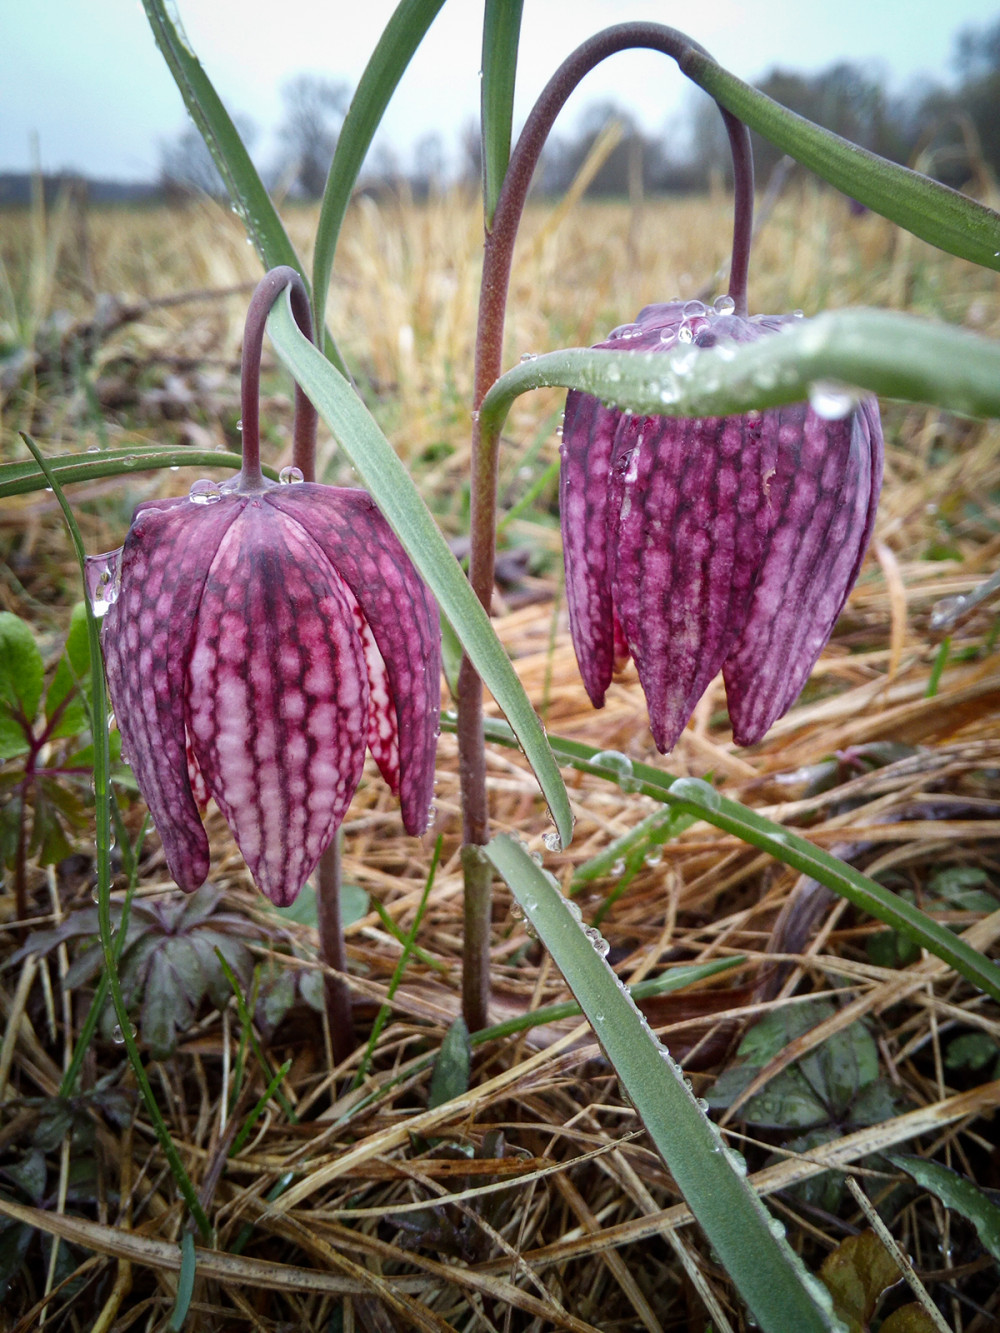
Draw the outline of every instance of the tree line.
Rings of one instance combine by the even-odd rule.
[[[879,73],[863,63],[839,62],[813,75],[773,68],[757,85],[763,92],[803,116],[879,155],[911,166],[952,186],[980,193],[1000,176],[1000,20],[987,27],[964,30],[957,39],[953,62],[956,77],[953,85],[927,83],[901,95],[890,95]],[[589,160],[595,168],[587,193],[607,196],[704,191],[716,180],[729,180],[729,149],[719,113],[708,96],[695,92],[686,116],[666,135],[645,134],[629,111],[611,102],[590,106],[572,134],[552,137],[540,164],[536,188],[546,193],[560,194],[573,182]],[[347,84],[303,73],[283,88],[284,116],[278,132],[279,153],[266,176],[274,190],[307,200],[320,197],[351,95]],[[454,179],[477,179],[480,168],[478,134],[471,126],[461,136],[458,164],[450,164],[441,136],[432,133],[419,141],[405,165],[387,146],[370,155],[364,179],[369,188],[405,182],[418,198]],[[221,193],[221,182],[198,131],[192,125],[162,149],[160,184],[168,193]],[[754,135],[758,180],[765,181],[781,160],[780,150]],[[238,126],[252,150],[256,137],[255,126],[237,117]]]

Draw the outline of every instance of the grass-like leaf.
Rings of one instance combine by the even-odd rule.
[[[1000,268],[1000,214],[974,200],[923,175],[873,154],[792,112],[729,73],[706,54],[692,49],[679,62],[684,72],[727,109],[775,145],[851,197],[946,252],[996,270]]]
[[[894,1166],[910,1175],[917,1184],[934,1195],[949,1208],[958,1212],[973,1225],[982,1244],[1000,1265],[1000,1208],[970,1180],[954,1171],[932,1160],[908,1155],[888,1155],[888,1159]]]
[[[240,469],[243,460],[238,453],[195,450],[189,448],[167,449],[159,445],[137,444],[127,448],[107,449],[92,453],[58,455],[47,460],[48,467],[63,486],[119,476],[125,476],[158,469],[187,467]],[[49,485],[47,477],[34,461],[15,461],[0,464],[0,499],[44,489]],[[263,474],[274,480],[278,479],[277,469],[262,465]]]
[[[484,850],[506,883],[570,986],[651,1137],[726,1270],[762,1328],[782,1333],[834,1329],[831,1301],[816,1279],[811,1277],[732,1160],[718,1132],[698,1104],[680,1068],[658,1042],[622,984],[605,961],[601,943],[586,933],[552,877],[534,862],[524,845],[501,833]]]
[[[121,991],[110,912],[111,873],[110,852],[112,844],[111,826],[110,745],[107,721],[109,714],[98,625],[90,604],[85,602],[86,609],[91,672],[91,696],[96,827],[98,917],[108,983],[127,1055],[159,1142],[176,1183],[202,1235],[207,1238],[211,1232],[211,1227],[164,1120],[144,1067]],[[25,443],[52,488],[63,513],[79,565],[81,583],[85,582],[84,570],[85,552],[79,528],[59,481],[32,439],[22,434]]]
[[[580,742],[549,735],[549,744],[558,760],[581,771],[600,776],[686,812],[695,812],[701,819],[757,847],[821,883],[863,911],[889,925],[942,960],[978,988],[1000,1001],[1000,968],[951,931],[890,890],[814,844],[738,802],[725,797],[700,779],[679,779],[641,762],[631,763],[626,778],[617,764],[604,758],[606,753]],[[487,719],[484,729],[488,740],[510,746],[516,743],[506,725],[499,720]],[[442,727],[454,727],[453,717],[446,714],[442,716]]]
[[[565,786],[539,720],[491,624],[403,464],[351,386],[296,327],[287,296],[274,304],[267,326],[277,352],[316,407],[399,538],[461,640],[469,658],[507,718],[539,782],[564,847],[572,836],[572,814]]]
[[[315,242],[313,277],[313,309],[316,329],[323,328],[327,296],[335,253],[342,225],[360,169],[389,102],[405,70],[445,0],[401,0],[382,33],[361,77],[341,129],[325,187]]]
[[[305,271],[235,125],[192,49],[178,20],[169,13],[165,0],[143,0],[143,7],[158,46],[177,84],[187,110],[204,139],[236,210],[265,268],[289,264],[305,276]]]
[[[580,389],[635,413],[693,417],[722,416],[806,400],[818,385],[833,382],[897,399],[932,404],[967,416],[1000,417],[1000,343],[957,328],[894,312],[858,309],[826,313],[791,325],[752,344],[701,349],[684,348],[670,353],[572,349],[541,355],[506,372],[490,389],[481,406],[482,430],[499,431],[516,396],[531,389],[553,385]]]
[[[484,216],[487,228],[491,225],[510,156],[514,92],[523,0],[486,0],[483,31],[481,104]]]

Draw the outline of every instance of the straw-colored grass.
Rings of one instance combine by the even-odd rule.
[[[468,1093],[428,1110],[429,1063],[459,1009],[461,932],[460,817],[454,738],[440,742],[435,826],[420,844],[402,834],[395,804],[370,768],[345,825],[345,878],[378,899],[403,932],[414,923],[436,835],[444,850],[417,942],[362,1086],[349,1090],[361,1056],[335,1069],[320,1016],[300,1003],[266,1039],[271,1065],[293,1060],[284,1087],[296,1124],[273,1101],[240,1155],[225,1164],[227,1104],[241,1032],[236,1009],[205,1008],[172,1057],[149,1066],[165,1116],[217,1233],[200,1253],[189,1329],[739,1329],[746,1318],[584,1024],[569,1020],[475,1047]],[[874,541],[857,587],[799,705],[751,752],[733,747],[718,682],[666,761],[654,754],[635,671],[628,668],[595,713],[579,682],[562,600],[554,489],[504,533],[507,578],[497,593],[496,626],[549,730],[687,774],[713,774],[724,790],[923,901],[936,873],[959,866],[982,870],[984,890],[997,896],[1000,816],[1000,676],[989,602],[954,627],[945,658],[929,617],[936,602],[988,578],[1000,556],[1000,427],[886,403],[887,478]],[[882,929],[768,857],[698,823],[650,857],[601,922],[617,972],[631,982],[674,965],[742,955],[742,964],[713,983],[649,1002],[648,1017],[703,1091],[732,1059],[739,1037],[760,1014],[825,995],[835,1016],[771,1060],[758,1082],[863,1018],[898,1108],[870,1125],[843,1119],[828,1142],[803,1155],[794,1128],[744,1126],[738,1105],[725,1125],[811,1268],[866,1222],[850,1196],[828,1209],[791,1190],[823,1169],[860,1174],[877,1203],[894,1184],[880,1151],[923,1152],[996,1189],[997,1060],[972,1068],[948,1064],[954,1037],[979,1032],[1000,1046],[1000,1011],[932,957],[893,969],[872,962],[867,943]],[[184,441],[207,449],[237,442],[238,352],[247,288],[260,273],[233,216],[209,202],[186,209],[7,215],[0,238],[0,337],[25,358],[4,392],[0,457],[18,457],[20,428],[53,453],[107,442]],[[91,1112],[93,1145],[37,1148],[40,1117],[55,1094],[88,994],[64,992],[65,954],[0,973],[0,1214],[41,1228],[3,1303],[0,1329],[166,1329],[176,1294],[182,1209],[141,1106],[124,1130]],[[453,195],[418,207],[405,200],[360,200],[347,218],[329,306],[330,325],[364,394],[451,538],[464,534],[472,355],[482,234],[475,202]],[[526,215],[512,282],[506,357],[594,341],[649,301],[716,292],[729,238],[729,203],[724,198],[581,206],[561,217],[540,203]],[[802,187],[781,198],[755,244],[751,305],[768,312],[862,304],[907,309],[1000,336],[997,278],[939,254],[873,216],[852,217],[840,196]],[[967,1223],[914,1190],[887,1213],[895,1234],[954,1328],[985,1333],[999,1317],[996,1277]],[[3,504],[1,607],[27,616],[48,645],[78,594],[53,497],[40,493]],[[317,968],[313,929],[275,918],[256,893],[220,819],[212,816],[213,879],[241,919],[265,978]],[[498,886],[492,940],[497,1021],[567,996],[566,986]],[[569,772],[577,832],[570,850],[547,860],[563,881],[656,808],[650,800]],[[31,870],[31,920],[16,922],[9,882],[1,902],[0,964],[24,938],[90,903],[92,849],[84,837],[75,862]],[[559,397],[545,392],[522,398],[509,419],[500,490],[507,505],[556,457]],[[402,949],[373,909],[347,932],[358,1036],[364,1043]],[[96,486],[76,498],[91,550],[120,543],[133,502],[154,492],[184,493],[192,477],[169,473]],[[542,850],[547,821],[536,787],[515,750],[488,751],[493,820]],[[275,463],[287,447],[290,387],[278,371],[266,377],[264,413]],[[937,915],[996,957],[1000,905],[991,913],[937,907]],[[84,1063],[84,1087],[109,1074],[130,1087],[118,1047],[96,1043]],[[155,836],[145,845],[139,893],[174,894]],[[38,1151],[46,1188],[33,1203],[2,1171]],[[590,920],[616,887],[615,874],[588,883],[577,898]],[[289,212],[292,239],[307,253],[316,212]],[[320,440],[326,476],[350,480],[330,440]],[[117,328],[94,328],[98,312],[127,307]],[[41,1235],[59,1238],[66,1266],[52,1265]],[[250,1064],[244,1115],[265,1084]],[[817,790],[817,767],[834,756],[830,788]],[[267,1195],[294,1170],[296,1185],[269,1205]]]

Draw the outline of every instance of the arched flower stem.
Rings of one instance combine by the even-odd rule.
[[[513,150],[485,246],[477,330],[473,408],[470,534],[470,582],[483,605],[489,612],[494,580],[499,433],[481,433],[477,411],[485,395],[501,373],[506,303],[514,245],[528,190],[545,143],[559,111],[585,75],[608,56],[633,47],[657,50],[673,58],[684,71],[686,55],[708,55],[704,48],[675,29],[654,23],[630,22],[607,28],[584,43],[563,62],[539,97]],[[489,841],[482,706],[482,684],[468,660],[464,658],[458,680],[458,737],[463,816],[465,895],[464,926],[463,1009],[468,1028],[474,1032],[487,1024],[492,867],[477,850]],[[737,314],[747,315],[747,281],[753,210],[753,169],[749,130],[731,113],[720,107],[730,142],[734,173],[734,232],[729,289]]]
[[[264,330],[272,306],[287,288],[296,324],[314,342],[311,310],[307,292],[300,274],[289,266],[279,266],[266,273],[251,298],[245,324],[241,364],[241,402],[243,463],[239,484],[240,491],[264,489],[266,483],[261,472],[259,414],[260,370]],[[339,830],[319,861],[315,874],[320,958],[340,976],[325,976],[325,1001],[333,1055],[338,1064],[350,1056],[354,1049],[351,991],[343,975],[346,971],[346,955],[341,914]],[[308,483],[316,481],[316,447],[317,411],[300,386],[295,384],[292,463]]]

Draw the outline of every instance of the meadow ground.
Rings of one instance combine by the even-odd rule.
[[[254,976],[253,1029],[224,985],[160,1027],[136,982],[136,1020],[161,1108],[215,1229],[213,1250],[200,1254],[188,1329],[742,1329],[741,1303],[690,1220],[587,1025],[574,1018],[530,1026],[526,1014],[569,994],[498,884],[492,949],[497,1025],[472,1047],[471,1074],[437,1056],[458,1012],[462,915],[455,739],[441,736],[434,826],[421,843],[403,836],[395,803],[370,766],[343,829],[352,918],[346,933],[360,1049],[337,1068],[317,1000],[316,935],[309,905],[278,915],[256,893],[219,815],[211,814],[213,917],[175,919],[179,902],[154,834],[139,847],[136,897],[149,951],[208,924]],[[1000,1097],[1000,1012],[946,967],[780,863],[701,822],[618,850],[614,845],[659,808],[644,796],[568,771],[577,829],[571,848],[546,860],[609,941],[618,975],[633,982],[684,964],[738,960],[713,981],[647,1002],[648,1018],[709,1101],[811,1269],[868,1224],[844,1178],[860,1178],[952,1328],[981,1333],[998,1319],[996,1269],[967,1220],[911,1185],[879,1153],[920,1153],[1000,1189],[995,1113]],[[1000,426],[885,402],[886,481],[872,548],[834,636],[799,704],[751,751],[733,747],[720,681],[711,688],[671,756],[656,756],[633,668],[614,683],[604,710],[591,710],[576,670],[562,596],[556,477],[560,394],[549,390],[520,398],[506,426],[496,627],[549,731],[689,775],[711,774],[723,790],[841,855],[995,954],[1000,931],[1000,674],[995,610],[985,600],[943,636],[930,623],[936,603],[981,584],[1000,560]],[[166,1329],[175,1305],[183,1209],[107,1021],[84,1056],[79,1096],[56,1097],[96,981],[85,961],[94,867],[86,781],[66,778],[67,847],[43,846],[24,865],[30,917],[18,920],[11,865],[0,898],[0,1248],[1,1329]],[[1,461],[23,456],[22,429],[49,454],[142,443],[238,449],[238,353],[247,298],[260,270],[235,217],[218,205],[98,211],[67,200],[0,219]],[[360,199],[340,240],[329,323],[364,396],[450,539],[466,533],[471,376],[482,228],[475,203],[456,194],[428,202]],[[532,206],[524,222],[511,286],[505,365],[528,353],[594,342],[650,301],[717,294],[730,236],[729,201],[712,199]],[[865,305],[913,312],[1000,337],[998,277],[942,255],[872,215],[852,216],[843,197],[793,181],[763,222],[751,266],[751,310],[773,312]],[[2,502],[0,608],[26,618],[53,668],[80,588],[54,497],[41,491]],[[134,504],[155,494],[185,494],[195,475],[182,470],[89,484],[71,495],[90,552],[120,545]],[[536,786],[514,751],[488,751],[493,821],[541,851],[548,823]],[[269,358],[262,413],[269,462],[287,462],[291,384]],[[234,1155],[226,1125],[248,1117],[267,1086],[263,1064],[288,1072]],[[320,427],[320,476],[350,485],[351,474]],[[286,225],[306,257],[317,213],[290,209]],[[144,807],[122,786],[123,832],[138,840]],[[293,1208],[280,1202],[291,1171],[318,1182]],[[356,1085],[376,1012],[387,1002],[389,1015]],[[422,909],[428,863],[439,835],[442,858]],[[39,1229],[18,1220],[26,1207],[45,1213]],[[757,1057],[739,1043],[757,1020]],[[904,1283],[879,1311],[914,1298]],[[419,916],[401,980],[392,979]]]

